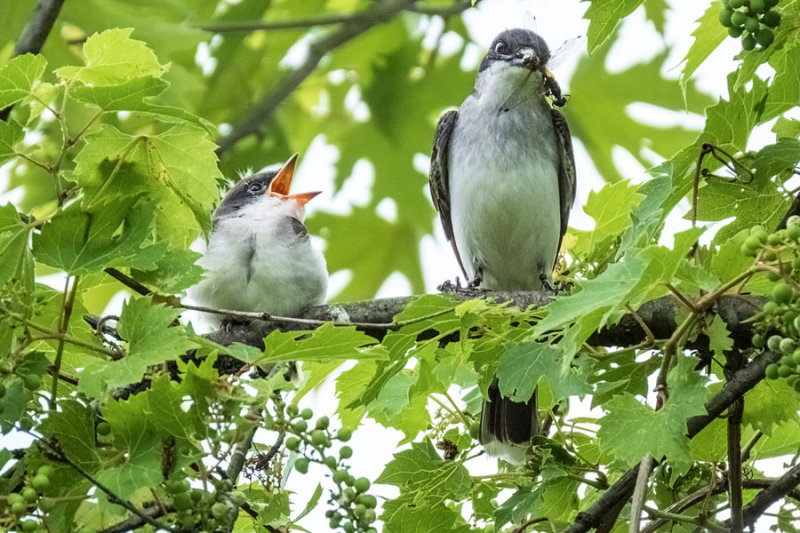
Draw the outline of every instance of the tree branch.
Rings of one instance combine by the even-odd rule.
[[[382,339],[387,331],[385,325],[391,323],[394,316],[419,296],[412,296],[360,301],[311,307],[290,323],[283,323],[279,320],[267,321],[267,328],[239,323],[210,334],[208,338],[224,346],[239,342],[259,346],[266,332],[283,327],[295,329],[315,329],[320,321],[328,321],[359,324],[357,328],[378,339]],[[677,326],[674,316],[682,309],[681,304],[673,297],[667,296],[643,304],[634,314],[625,314],[618,323],[593,334],[589,340],[589,344],[607,346],[631,346],[648,336],[642,324],[649,329],[656,338],[669,338]],[[714,309],[726,324],[737,347],[749,347],[752,334],[751,324],[745,322],[761,309],[763,298],[734,295],[721,296]],[[552,295],[546,292],[462,290],[448,295],[459,301],[480,297],[488,297],[499,303],[510,302],[521,308],[545,306],[551,299]],[[689,348],[707,347],[708,339],[701,335],[695,342],[687,344]],[[297,319],[312,321],[305,325],[298,323]]]
[[[380,2],[360,17],[346,21],[338,30],[312,42],[309,46],[306,58],[300,66],[285,76],[271,92],[267,93],[241,121],[235,126],[229,134],[219,140],[216,152],[219,156],[231,149],[238,141],[256,132],[261,127],[277,108],[316,68],[323,57],[333,50],[373,28],[390,20],[400,12],[412,6],[415,0],[397,0],[389,2]]]
[[[687,421],[687,437],[692,438],[715,419],[727,408],[763,379],[766,366],[780,359],[781,354],[767,351],[754,359],[745,367],[734,375],[717,395],[712,398],[705,406],[707,414],[693,417]],[[599,525],[608,511],[618,505],[620,501],[627,501],[633,492],[639,469],[639,463],[629,470],[613,485],[602,495],[594,505],[585,511],[579,513],[573,525],[563,533],[583,533]],[[796,483],[774,498],[777,499],[798,484]],[[800,480],[800,467],[795,468],[790,473],[796,470],[795,474]],[[749,509],[752,503],[746,507],[745,512],[749,518]],[[760,512],[772,503],[773,498]]]
[[[744,523],[752,527],[757,518],[763,514],[772,504],[796,488],[800,482],[800,464],[796,464],[782,476],[775,481],[771,486],[759,492],[756,496],[749,504],[745,506],[742,513]]]

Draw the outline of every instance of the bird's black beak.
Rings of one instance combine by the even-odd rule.
[[[321,193],[321,191],[302,193],[291,195],[289,194],[297,160],[298,154],[294,154],[290,158],[278,172],[271,182],[265,194],[284,200],[294,200],[300,206],[304,206],[307,202]]]
[[[532,47],[526,47],[519,50],[512,59],[512,64],[516,66],[527,68],[531,70],[539,69],[541,67],[539,59]]]

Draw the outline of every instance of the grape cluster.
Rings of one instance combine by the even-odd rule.
[[[328,510],[326,514],[331,529],[339,528],[346,533],[377,533],[376,529],[371,526],[377,517],[375,509],[377,505],[376,497],[367,493],[371,485],[369,480],[364,477],[355,478],[349,471],[344,461],[352,457],[353,451],[351,447],[343,445],[339,448],[338,458],[328,452],[335,440],[346,442],[350,440],[353,432],[347,428],[340,428],[335,434],[330,430],[330,419],[326,416],[319,417],[310,429],[309,421],[313,416],[312,410],[307,408],[300,411],[296,405],[290,404],[285,410],[290,419],[289,430],[294,434],[286,438],[285,445],[289,451],[300,452],[303,448],[303,455],[295,460],[294,469],[303,475],[308,472],[310,462],[316,462],[325,466],[332,472],[332,478],[337,487],[338,492],[330,501],[340,508],[333,510]]]
[[[796,281],[800,276],[800,217],[792,216],[787,221],[786,228],[770,233],[762,226],[753,227],[741,247],[741,254],[752,257],[760,256],[765,261],[773,263],[775,270],[769,271],[769,279],[775,283],[770,294],[770,299],[766,302],[757,318],[759,330],[771,334],[757,333],[752,336],[752,345],[759,349],[766,348],[782,355],[779,361],[768,366],[765,372],[769,379],[787,378],[793,387],[800,393],[800,311],[800,285]]]
[[[779,0],[724,0],[722,10],[719,16],[720,23],[727,28],[730,36],[735,38],[742,37],[742,48],[747,51],[754,49],[757,43],[762,49],[767,47],[774,41],[774,29],[779,25],[781,18],[780,14],[773,8],[777,5]]]
[[[166,489],[172,500],[172,505],[176,512],[176,521],[182,531],[214,531],[224,524],[226,519],[245,502],[246,498],[242,492],[233,490],[232,482],[225,480],[214,480],[215,493],[211,493],[199,488],[191,488],[188,479],[173,478],[166,482]]]
[[[36,473],[30,477],[21,492],[15,492],[8,494],[7,501],[14,522],[18,522],[18,531],[29,533],[41,531],[39,524],[36,520],[22,518],[32,514],[34,508],[38,507],[43,513],[49,512],[54,506],[54,501],[49,498],[42,497],[42,493],[49,488],[55,470],[49,465],[43,465],[37,469]]]

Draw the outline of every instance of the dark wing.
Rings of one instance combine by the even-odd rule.
[[[560,196],[560,216],[561,222],[559,244],[559,251],[563,237],[567,229],[569,214],[575,199],[576,189],[576,177],[574,157],[569,128],[563,115],[555,109],[551,109],[552,121],[554,128],[560,156],[560,162],[558,175]]]
[[[458,117],[458,111],[450,111],[442,115],[437,125],[431,159],[429,178],[429,182],[432,200],[435,207],[439,213],[446,237],[451,244],[460,267],[466,280],[468,277],[457,248],[453,232],[450,211],[449,178],[448,164],[451,135],[455,127]]]

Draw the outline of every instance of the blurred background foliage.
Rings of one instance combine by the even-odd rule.
[[[293,152],[306,153],[313,142],[335,146],[334,195],[358,172],[372,174],[371,189],[360,191],[366,200],[341,212],[315,211],[307,221],[312,233],[324,237],[329,271],[350,271],[349,281],[331,299],[371,298],[393,272],[401,273],[416,294],[425,291],[419,241],[434,230],[435,213],[428,197],[426,169],[436,121],[444,109],[458,105],[471,90],[480,54],[460,14],[472,7],[470,1],[444,0],[406,3],[380,25],[374,20],[381,3],[364,0],[175,0],[165,1],[88,0],[66,3],[42,52],[49,64],[44,81],[52,81],[55,68],[84,64],[83,42],[92,34],[113,28],[133,28],[131,38],[144,41],[168,69],[161,77],[170,87],[149,102],[182,108],[207,120],[219,144],[220,170],[229,181],[245,168],[260,168],[282,162]],[[700,113],[713,100],[688,81],[684,90],[675,80],[664,77],[666,54],[611,73],[606,65],[612,37],[590,56],[582,54],[571,79],[559,79],[570,98],[565,110],[574,137],[585,149],[602,179],[611,182],[624,178],[612,154],[619,146],[647,167],[692,142],[698,133],[682,126],[659,127],[636,120],[626,110],[635,101],[670,110]],[[9,189],[22,190],[19,208],[25,212],[57,201],[51,179],[44,170],[18,157],[9,165]],[[0,65],[13,57],[14,43],[32,16],[36,1],[22,0],[4,4],[0,38]],[[131,135],[152,128],[152,121],[134,115],[106,113],[90,127],[108,123]],[[50,158],[58,154],[58,135],[47,135],[58,123],[42,121],[43,136],[29,136],[25,141]],[[103,277],[83,299],[88,306],[98,312],[119,287]],[[664,31],[666,4],[661,0],[646,1],[646,15],[660,33]],[[96,111],[92,107],[74,103],[68,114],[71,129],[83,127]],[[397,216],[380,216],[378,206],[389,199]],[[307,70],[309,49],[328,53]],[[239,138],[233,138],[248,119],[258,127]],[[342,42],[329,42],[352,27],[357,28]],[[64,160],[62,170],[69,173],[76,161]],[[596,124],[614,125],[614,136]],[[483,0],[484,7],[492,10],[493,0]]]

